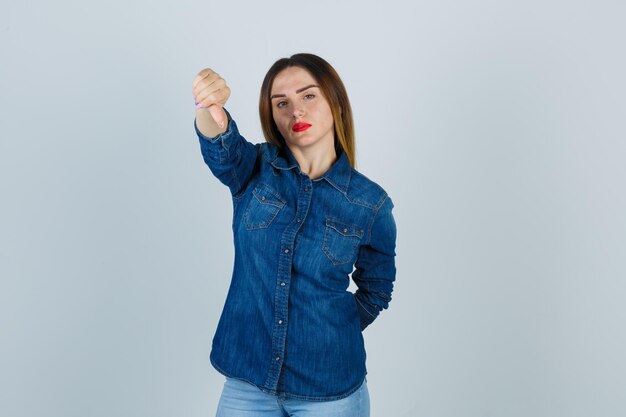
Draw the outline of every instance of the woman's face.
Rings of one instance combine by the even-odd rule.
[[[273,82],[271,92],[272,113],[275,124],[290,148],[297,147],[306,148],[319,146],[334,149],[334,123],[331,109],[316,81],[308,71],[300,67],[293,66],[285,69],[278,73]]]

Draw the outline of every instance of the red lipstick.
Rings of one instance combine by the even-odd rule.
[[[298,122],[292,126],[292,131],[297,132],[301,132],[306,130],[313,125],[306,123],[302,122]]]

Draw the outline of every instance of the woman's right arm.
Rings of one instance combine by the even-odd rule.
[[[222,78],[210,69],[206,68],[195,77],[192,86],[194,97],[197,104],[196,117],[194,124],[196,132],[200,141],[201,151],[205,162],[215,176],[223,183],[228,186],[233,196],[237,196],[244,188],[252,174],[261,145],[248,142],[244,137],[240,135],[236,124],[223,106],[230,95],[230,90]]]

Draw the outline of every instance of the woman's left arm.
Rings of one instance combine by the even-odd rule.
[[[392,212],[394,205],[390,197],[387,196],[375,215],[371,230],[369,242],[360,247],[358,257],[355,263],[355,270],[351,276],[358,288],[354,295],[359,313],[361,330],[363,330],[372,323],[382,310],[388,308],[396,274],[395,259],[396,233],[396,224]]]

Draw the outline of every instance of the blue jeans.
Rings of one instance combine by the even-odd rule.
[[[370,417],[370,402],[366,379],[358,390],[346,397],[338,400],[328,401],[310,401],[286,398],[266,393],[249,383],[235,378],[226,377],[226,381],[219,402],[216,417]]]

